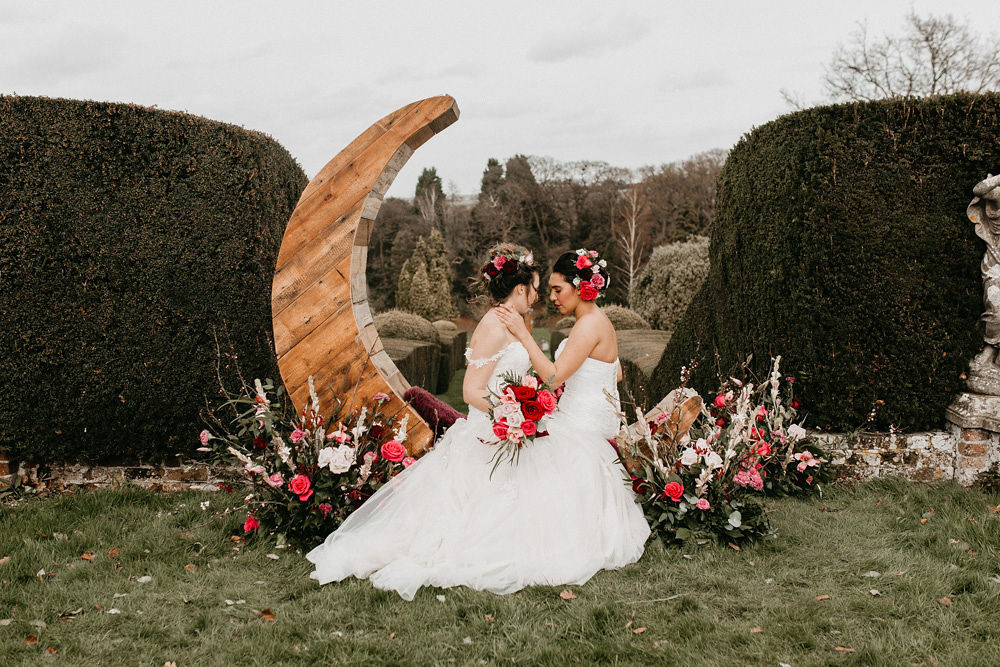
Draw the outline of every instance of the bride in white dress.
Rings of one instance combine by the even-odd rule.
[[[650,529],[607,439],[617,431],[617,381],[620,373],[613,328],[594,303],[580,298],[580,289],[570,284],[573,276],[553,272],[550,296],[563,313],[577,312],[578,322],[556,354],[556,364],[548,360],[528,333],[522,318],[537,298],[539,273],[526,249],[505,243],[495,249],[483,270],[483,284],[498,306],[484,316],[471,337],[463,395],[470,407],[467,419],[457,421],[426,455],[385,484],[306,558],[317,566],[310,576],[323,584],[352,576],[369,579],[376,588],[394,590],[410,601],[421,586],[450,587],[460,585],[505,595],[529,585],[583,584],[601,569],[616,569],[639,560]],[[546,418],[549,434],[522,448],[517,464],[503,463],[491,474],[495,438],[487,412],[487,385],[496,391],[503,373],[524,374],[533,364],[544,380],[553,374],[565,387],[556,412]]]

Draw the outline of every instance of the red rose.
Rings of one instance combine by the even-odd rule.
[[[381,448],[381,453],[384,459],[397,463],[401,462],[406,457],[406,448],[400,443],[394,439],[386,442]]]
[[[771,454],[772,450],[770,444],[762,441],[757,448],[756,453],[760,456],[767,456]]]
[[[525,418],[528,420],[536,421],[544,417],[545,411],[539,402],[532,400],[528,400],[522,404],[522,412]]]
[[[649,486],[648,482],[644,479],[640,477],[632,476],[632,488],[634,492],[638,495],[645,495],[649,490]]]
[[[248,515],[247,519],[245,520],[244,527],[244,531],[245,533],[253,531],[259,528],[259,523],[252,515]]]
[[[728,421],[723,417],[719,417],[716,421],[716,425],[720,427],[724,427],[727,425]]]
[[[491,263],[486,267],[486,272],[491,278],[497,276],[500,271]]]
[[[556,398],[552,393],[547,390],[542,390],[537,393],[536,401],[540,404],[547,414],[553,413],[557,403]]]
[[[508,275],[513,274],[517,271],[518,267],[518,262],[514,260],[509,260],[503,264],[502,271]]]
[[[311,483],[308,477],[302,473],[294,477],[289,481],[288,486],[292,493],[298,495],[300,500],[303,501],[307,500],[312,494]]]
[[[682,496],[684,489],[683,485],[677,482],[669,482],[664,489],[664,494],[669,497],[675,502],[679,502]]]
[[[263,436],[257,436],[253,442],[254,449],[264,449],[266,445],[266,442]]]
[[[525,419],[522,423],[520,427],[523,432],[525,436],[532,436],[536,434],[536,423],[529,419]]]
[[[528,400],[536,398],[536,391],[534,388],[525,386],[520,386],[512,387],[514,395],[517,400],[522,402]]]
[[[503,418],[496,422],[493,423],[493,431],[496,436],[502,440],[506,438],[508,433],[509,427],[506,418]]]
[[[579,255],[576,264],[576,269],[583,269],[594,265],[590,258],[586,255]]]
[[[794,410],[798,410],[801,406],[801,401],[797,398],[793,398],[790,403],[790,407]]]
[[[582,281],[579,287],[580,298],[585,301],[593,301],[598,296],[599,292],[589,281]]]

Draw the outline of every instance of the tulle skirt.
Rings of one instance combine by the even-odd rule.
[[[571,419],[551,419],[548,436],[523,449],[516,465],[501,463],[490,477],[495,447],[481,442],[494,439],[487,416],[473,408],[469,418],[457,421],[430,452],[388,482],[306,557],[316,566],[310,577],[322,584],[351,577],[368,578],[376,588],[396,591],[410,601],[421,586],[451,587],[461,585],[505,595],[529,585],[583,584],[601,569],[619,568],[639,560],[650,529],[630,487],[625,484],[614,450],[602,436],[575,429]]]

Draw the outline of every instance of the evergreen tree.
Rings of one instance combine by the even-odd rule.
[[[435,228],[431,232],[427,246],[428,274],[433,291],[434,303],[434,316],[431,321],[442,319],[452,319],[458,316],[458,311],[454,303],[452,292],[452,272],[443,235]]]
[[[403,264],[397,280],[396,301],[396,308],[420,314],[416,304],[426,300],[427,292],[414,290],[414,283],[417,272],[422,269],[426,279],[427,273],[427,250],[425,241],[422,236],[416,243],[411,254]]]
[[[493,158],[489,158],[486,169],[484,170],[481,182],[481,197],[495,194],[504,181],[504,175],[503,168],[497,159]]]
[[[415,268],[409,291],[409,302],[407,310],[427,319],[433,321],[434,300],[431,282],[428,273],[426,261],[416,261]]]

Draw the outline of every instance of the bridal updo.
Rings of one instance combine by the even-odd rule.
[[[610,282],[606,261],[600,258],[597,251],[582,248],[575,251],[563,253],[557,260],[551,272],[561,274],[570,283],[579,290],[580,298],[586,301],[592,301],[602,295]]]
[[[532,285],[534,278],[540,271],[530,251],[522,246],[511,243],[501,243],[490,249],[489,258],[480,268],[479,283],[481,291],[495,304],[500,303],[509,296],[518,285]]]

